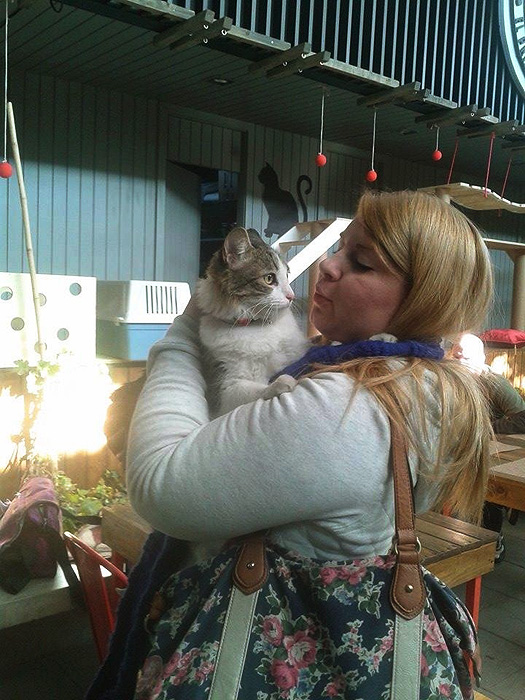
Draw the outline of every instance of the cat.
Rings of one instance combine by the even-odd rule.
[[[264,232],[266,237],[270,238],[274,235],[283,235],[299,221],[298,208],[293,195],[279,186],[278,175],[271,165],[267,161],[265,165],[259,172],[258,179],[263,186],[263,202],[268,212],[268,222]],[[303,212],[303,221],[307,221],[308,216],[306,206],[301,189],[301,183],[306,182],[305,194],[309,194],[312,189],[312,180],[306,175],[301,175],[297,181],[297,195]]]
[[[195,294],[202,314],[200,325],[200,339],[205,351],[205,364],[208,368],[209,401],[214,415],[221,415],[242,404],[261,398],[270,398],[292,388],[296,383],[294,379],[285,375],[268,384],[269,379],[278,371],[303,355],[308,348],[308,343],[290,310],[294,294],[287,280],[287,266],[274,250],[266,244],[255,230],[236,227],[226,237],[222,248],[214,253],[203,278],[198,281]]]

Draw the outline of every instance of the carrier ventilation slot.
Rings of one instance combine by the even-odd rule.
[[[177,292],[176,288],[169,285],[145,285],[146,307],[147,314],[169,314],[174,316],[178,314],[177,299]]]

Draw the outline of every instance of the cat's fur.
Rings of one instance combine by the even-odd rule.
[[[287,280],[287,267],[274,250],[263,241],[255,230],[237,227],[228,234],[221,249],[214,254],[208,266],[205,277],[198,282],[196,291],[198,304],[201,310],[200,337],[206,352],[206,362],[212,374],[210,401],[217,414],[222,414],[242,404],[261,398],[270,398],[290,389],[296,382],[290,377],[280,378],[268,386],[270,376],[307,352],[307,341],[297,324],[290,308],[294,295]],[[270,284],[269,275],[276,277]]]

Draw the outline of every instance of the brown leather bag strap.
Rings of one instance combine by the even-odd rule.
[[[426,595],[419,555],[421,546],[416,534],[413,498],[406,443],[398,428],[391,421],[391,448],[393,472],[395,507],[395,532],[394,547],[397,559],[390,591],[390,601],[395,611],[405,619],[411,619],[420,613],[425,604]]]
[[[241,547],[237,557],[236,564],[233,575],[233,580],[236,587],[242,592],[246,594],[250,594],[260,589],[264,584],[268,576],[268,570],[265,541],[266,531],[259,531],[241,539]]]
[[[398,429],[391,422],[391,447],[393,470],[396,532],[395,537],[395,549],[397,557],[390,593],[391,603],[395,611],[405,619],[412,619],[424,608],[426,595],[419,558],[420,544],[416,534],[412,492],[407,452],[404,440]],[[246,594],[253,593],[264,585],[268,575],[268,567],[266,558],[265,531],[260,531],[242,538],[233,577],[236,587]]]

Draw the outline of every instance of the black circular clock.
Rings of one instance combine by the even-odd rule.
[[[525,97],[525,7],[524,0],[499,0],[499,16],[500,34],[507,64],[514,80],[522,95]]]

